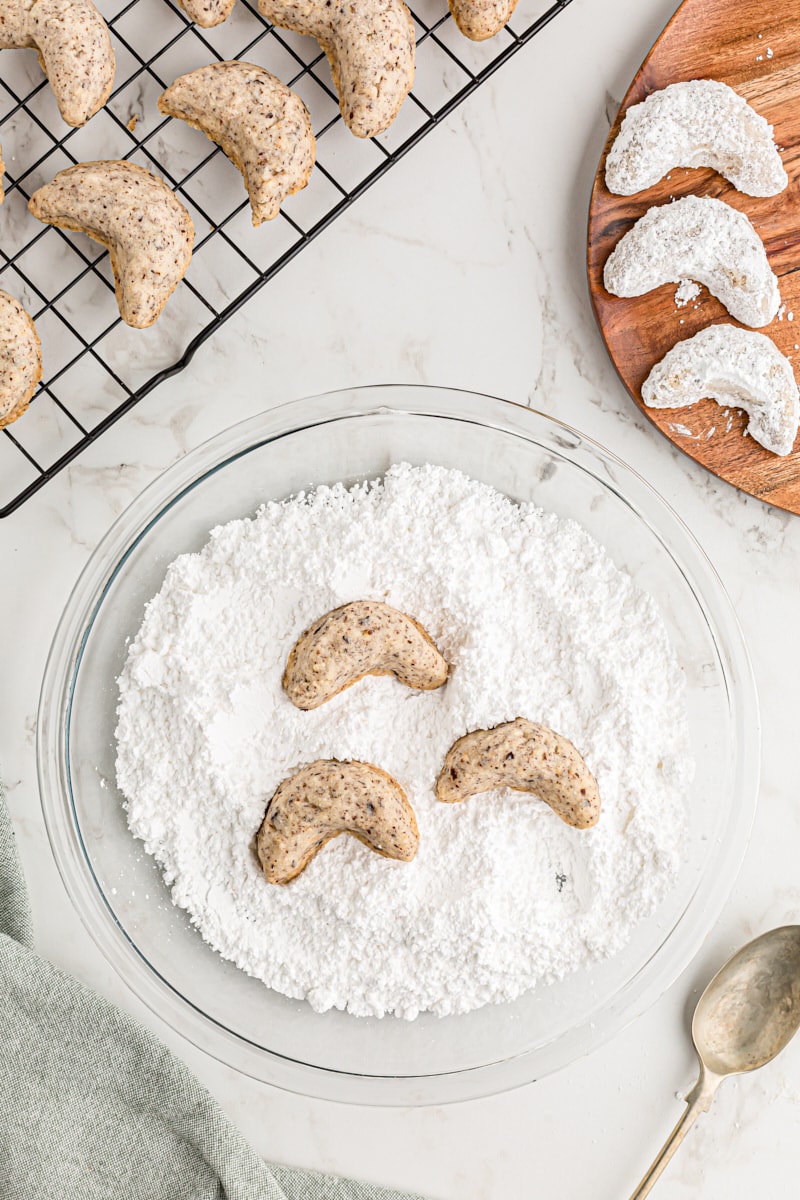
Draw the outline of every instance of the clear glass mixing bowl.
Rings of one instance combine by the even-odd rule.
[[[612,455],[570,428],[540,413],[492,398],[437,388],[386,385],[330,394],[273,409],[219,435],[173,466],[131,505],[96,549],[68,602],[47,663],[39,710],[38,754],[42,802],[52,848],[70,896],[101,951],[135,992],[158,1014],[198,1046],[244,1072],[285,1088],[334,1100],[381,1104],[439,1103],[472,1098],[519,1085],[567,1064],[609,1037],[662,993],[694,955],[729,893],[745,849],[754,812],[759,764],[758,706],[749,660],[731,604],[711,566],[687,529],[644,480]],[[364,1019],[333,1011],[321,1015],[266,988],[212,952],[172,901],[157,869],[128,830],[114,775],[116,684],[130,638],[141,623],[145,602],[159,590],[167,565],[180,553],[201,549],[213,526],[254,511],[261,503],[318,484],[372,477],[401,460],[456,467],[520,501],[531,501],[581,523],[658,602],[686,677],[697,772],[689,800],[689,833],[681,875],[669,895],[621,954],[506,1005],[488,1006],[464,1016]]]

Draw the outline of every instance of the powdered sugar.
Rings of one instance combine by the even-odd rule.
[[[676,308],[684,307],[697,298],[700,294],[701,289],[698,284],[689,279],[683,279],[676,290],[675,295],[675,302]]]
[[[691,769],[683,679],[656,606],[579,526],[527,505],[517,506],[490,488],[442,467],[391,467],[381,483],[318,489],[216,530],[202,552],[175,560],[132,645],[120,683],[117,774],[127,800],[130,827],[160,863],[174,896],[216,950],[285,995],[359,1014],[453,1013],[516,997],[540,980],[551,980],[619,950],[668,889],[678,867],[684,827],[684,795]],[[251,847],[267,801],[281,780],[316,757],[371,761],[398,778],[414,807],[421,832],[420,852],[412,864],[386,861],[346,835],[327,845],[297,880],[284,888],[265,883]],[[281,674],[292,643],[313,619],[342,603],[363,598],[384,599],[423,623],[454,667],[447,685],[433,693],[415,693],[389,678],[367,678],[312,713],[294,709],[281,690]],[[572,830],[536,798],[508,792],[486,794],[453,806],[437,803],[432,789],[446,751],[457,736],[521,715],[551,726],[574,742],[597,777],[602,799],[601,822],[591,831]]]

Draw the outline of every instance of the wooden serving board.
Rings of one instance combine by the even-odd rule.
[[[621,237],[648,208],[688,194],[718,197],[747,214],[765,244],[771,267],[779,279],[784,315],[762,329],[791,360],[800,379],[800,209],[800,5],[786,0],[685,0],[648,55],[625,96],[601,158],[591,197],[588,234],[588,273],[591,296],[599,326],[612,361],[633,399],[668,439],[710,471],[744,491],[775,506],[800,514],[800,439],[787,459],[773,455],[743,433],[748,419],[739,409],[724,410],[710,399],[685,409],[651,410],[642,405],[640,389],[652,366],[676,343],[708,325],[733,319],[706,289],[684,308],[675,306],[675,283],[634,299],[615,298],[605,291],[602,280],[604,263]],[[670,83],[706,77],[728,83],[774,126],[775,139],[789,177],[788,189],[774,198],[758,199],[739,193],[725,180],[708,169],[672,169],[664,180],[631,198],[612,195],[604,185],[605,157],[628,107]]]

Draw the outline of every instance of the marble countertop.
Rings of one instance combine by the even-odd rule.
[[[584,268],[585,224],[590,185],[611,118],[637,65],[676,6],[674,0],[574,0],[573,4],[263,290],[201,349],[187,371],[156,390],[0,528],[3,685],[0,691],[0,758],[32,896],[41,951],[143,1020],[186,1060],[263,1156],[417,1190],[437,1200],[617,1198],[628,1194],[684,1107],[676,1098],[696,1077],[687,1024],[698,990],[726,956],[755,933],[799,917],[800,822],[793,765],[800,696],[800,643],[795,635],[800,555],[800,520],[750,499],[711,477],[666,442],[637,412],[608,363],[590,311]],[[714,930],[688,970],[650,1011],[596,1052],[560,1073],[503,1096],[454,1106],[412,1110],[350,1108],[284,1093],[241,1076],[198,1051],[144,1008],[101,957],[68,901],[50,851],[39,806],[34,747],[38,693],[48,647],[70,588],[113,518],[165,467],[223,427],[281,401],[345,386],[386,381],[438,383],[490,393],[549,411],[607,445],[647,477],[693,529],[728,588],[752,653],[762,707],[763,767],[760,806],[741,876]],[[800,1044],[755,1076],[726,1084],[658,1185],[662,1199],[790,1194],[800,1167]]]

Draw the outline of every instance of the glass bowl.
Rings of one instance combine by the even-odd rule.
[[[278,1086],[323,1098],[371,1104],[440,1103],[477,1097],[520,1085],[565,1065],[608,1038],[659,996],[695,954],[729,894],[745,849],[755,809],[759,758],[758,706],[749,660],[731,604],[710,564],[688,530],[645,481],[606,450],[550,417],[504,401],[452,390],[401,385],[363,388],[286,404],[225,431],[163,473],[122,515],[95,551],[66,605],[46,667],[38,720],[38,759],[43,810],[53,851],[73,903],[102,952],[132,989],[160,1016],[191,1041],[235,1068]],[[581,523],[658,603],[686,678],[697,771],[689,799],[689,831],[680,878],[653,916],[639,925],[624,952],[515,1001],[444,1019],[425,1013],[415,1021],[358,1018],[333,1010],[321,1015],[268,989],[211,951],[172,901],[155,864],[129,832],[114,777],[116,685],[129,639],[141,624],[144,605],[160,588],[167,565],[180,553],[201,549],[213,526],[253,512],[261,503],[317,484],[373,477],[402,460],[456,467],[520,501],[529,501]]]

